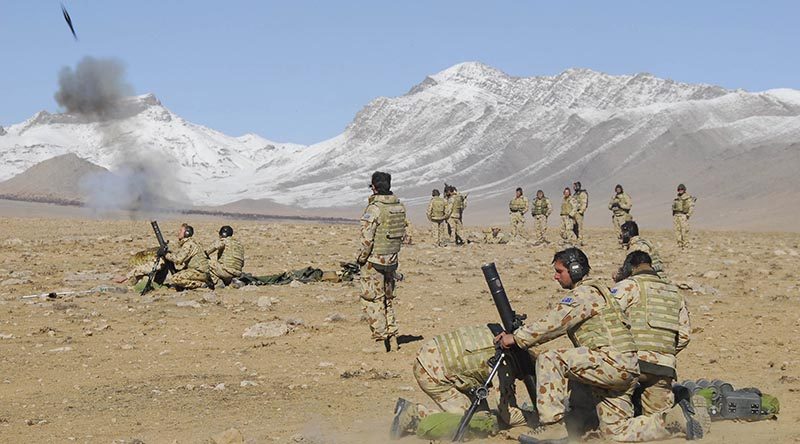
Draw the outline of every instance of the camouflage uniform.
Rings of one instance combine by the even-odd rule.
[[[149,276],[155,262],[158,249],[158,247],[153,247],[137,252],[131,257],[129,261],[130,270],[125,277],[127,281],[130,285],[134,285],[142,278]],[[160,284],[163,283],[166,274],[162,271],[166,268],[163,259],[157,267],[156,275],[157,277],[156,281]]]
[[[171,276],[170,283],[177,287],[185,289],[192,289],[206,287],[209,280],[209,260],[195,240],[191,238],[185,238],[178,241],[179,245],[178,251],[174,252],[170,250],[165,254],[165,259],[171,262],[175,265],[177,272]]]
[[[632,202],[630,197],[627,193],[623,192],[614,195],[610,201],[608,207],[612,212],[612,222],[617,232],[618,236],[621,236],[621,226],[624,222],[632,220],[630,213],[632,206]]]
[[[545,243],[549,242],[545,239],[547,228],[547,220],[552,211],[552,206],[549,199],[545,197],[541,199],[537,197],[533,202],[531,213],[534,219],[535,241],[538,243]]]
[[[421,389],[434,401],[441,411],[463,415],[470,405],[469,391],[484,383],[491,370],[486,361],[495,354],[494,336],[486,326],[462,327],[450,333],[437,336],[423,344],[417,355],[413,368],[414,375]],[[525,417],[517,405],[513,381],[509,384],[500,384],[496,375],[490,390],[489,400],[499,411],[501,420],[511,427],[525,424]],[[417,411],[421,418],[437,411],[418,403]]]
[[[510,201],[509,205],[511,224],[511,235],[513,238],[522,237],[524,240],[529,238],[525,228],[525,215],[529,208],[529,200],[524,195],[519,197],[516,197]]]
[[[611,293],[629,318],[632,326],[631,330],[638,347],[638,358],[641,366],[640,387],[636,390],[641,393],[642,415],[652,415],[668,411],[675,404],[672,388],[676,373],[676,355],[689,344],[691,329],[688,310],[684,299],[680,294],[676,286],[660,278],[654,272],[647,271],[638,273],[618,283],[611,289]]]
[[[439,196],[434,196],[431,199],[427,208],[426,215],[431,224],[431,233],[435,245],[441,246],[445,244],[447,236],[446,233],[447,225],[446,225],[451,213],[446,212],[448,208],[451,209],[444,198]]]
[[[450,214],[447,220],[448,225],[450,228],[450,235],[452,236],[452,240],[459,239],[464,239],[462,217],[463,219],[463,212],[466,207],[466,195],[462,195],[457,192],[455,192],[447,199],[446,214]]]
[[[577,229],[577,240],[579,244],[584,245],[584,217],[588,207],[588,191],[581,189],[575,192],[575,199],[577,203],[576,215],[574,216],[575,224],[574,228]]]
[[[369,198],[369,203],[361,219],[361,247],[356,261],[363,265],[360,273],[362,306],[371,330],[373,340],[384,340],[397,335],[398,331],[393,305],[395,295],[395,273],[398,267],[398,256],[405,233],[406,210],[395,195],[374,195]]]
[[[205,250],[205,254],[210,257],[210,262],[209,267],[211,282],[216,286],[221,282],[225,285],[229,285],[232,279],[241,276],[245,260],[244,253],[244,247],[238,240],[232,237],[223,237],[214,242],[210,247]],[[211,256],[216,252],[216,257]]]
[[[561,214],[561,227],[560,234],[563,242],[567,244],[571,244],[575,242],[575,235],[573,228],[575,222],[575,218],[577,214],[577,208],[578,204],[575,198],[571,196],[564,198],[562,202],[560,216]]]
[[[505,233],[502,233],[499,228],[496,228],[497,234],[494,233],[495,229],[492,229],[484,231],[483,243],[490,244],[508,244],[509,240]]]
[[[522,327],[514,333],[516,344],[525,349],[557,338],[566,334],[572,340],[574,348],[551,350],[538,355],[536,361],[537,410],[542,423],[554,423],[562,420],[565,413],[565,404],[569,396],[567,383],[571,380],[590,386],[597,403],[596,410],[600,423],[600,431],[606,437],[616,441],[635,442],[661,439],[670,435],[665,428],[663,415],[633,417],[634,410],[631,399],[639,374],[636,345],[628,328],[625,316],[614,298],[601,282],[593,279],[584,279],[578,283],[568,296],[561,299],[556,309],[540,320]]]
[[[677,196],[674,200],[672,206],[672,210],[674,225],[674,230],[679,248],[685,248],[689,246],[689,225],[688,221],[692,214],[694,209],[694,199],[688,193],[684,192],[683,194]]]
[[[635,251],[641,251],[646,253],[651,257],[652,267],[661,279],[668,279],[663,262],[661,259],[659,254],[651,242],[639,236],[635,236],[629,239],[627,250],[627,254],[631,253]]]

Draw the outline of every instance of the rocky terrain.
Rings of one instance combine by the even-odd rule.
[[[414,233],[415,244],[402,250],[401,270],[407,278],[399,288],[396,309],[406,342],[397,354],[369,353],[368,328],[361,319],[356,285],[323,283],[182,292],[160,290],[142,297],[111,282],[114,275],[125,274],[129,255],[155,243],[147,221],[98,221],[68,215],[58,219],[4,217],[0,266],[0,380],[0,442],[192,443],[197,442],[387,443],[391,410],[398,396],[427,403],[410,371],[420,340],[462,325],[494,322],[497,316],[479,269],[481,263],[495,261],[515,309],[535,318],[563,295],[552,278],[550,261],[554,248],[516,244],[434,249],[419,230]],[[658,245],[671,275],[684,289],[692,313],[693,341],[679,359],[680,378],[723,378],[740,387],[755,386],[780,398],[782,410],[779,420],[756,423],[716,422],[708,443],[754,442],[797,442],[800,437],[800,362],[796,337],[800,331],[800,291],[795,274],[800,264],[800,238],[797,234],[697,231],[693,249],[680,255],[668,231],[648,231],[644,234]],[[354,256],[356,226],[352,225],[231,223],[247,247],[247,270],[263,275],[311,265],[330,270]],[[596,276],[607,277],[623,258],[609,229],[591,229],[586,249]],[[222,220],[195,221],[198,240],[210,243]],[[58,291],[80,291],[102,286],[103,293],[67,294],[55,299],[22,297]],[[276,336],[248,337],[245,333],[261,322]],[[173,237],[180,221],[160,221],[166,237]],[[422,442],[411,436],[400,442]],[[498,436],[488,442],[509,442]]]

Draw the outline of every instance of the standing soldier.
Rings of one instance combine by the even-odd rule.
[[[641,398],[642,415],[655,415],[669,411],[675,403],[672,387],[676,377],[676,355],[689,344],[691,330],[689,313],[684,299],[681,295],[677,286],[659,277],[651,265],[650,255],[641,251],[635,251],[628,254],[625,261],[629,273],[611,289],[611,293],[630,320],[631,332],[637,345],[640,371],[639,384],[633,398]],[[702,428],[708,428],[711,422],[706,410],[702,397],[698,397],[693,401],[697,408],[695,416],[702,424]]]
[[[612,212],[612,222],[617,232],[621,244],[621,232],[620,228],[623,223],[632,220],[630,213],[632,206],[632,202],[630,196],[624,192],[622,185],[617,184],[615,188],[615,194],[610,201],[608,207]]]
[[[210,281],[209,276],[209,262],[207,257],[197,242],[192,238],[194,232],[193,227],[185,223],[180,226],[178,237],[179,248],[176,252],[168,248],[164,258],[173,263],[176,269],[176,273],[171,276],[170,283],[180,290],[207,287]]]
[[[684,184],[679,184],[677,188],[677,195],[672,204],[672,210],[674,225],[674,229],[678,246],[682,249],[689,247],[689,226],[688,222],[693,212],[695,199],[686,192],[686,188]]]
[[[580,245],[585,245],[584,240],[584,217],[589,204],[588,192],[582,188],[581,182],[577,181],[573,184],[575,192],[575,199],[577,203],[576,215],[574,216],[575,222],[573,227],[577,240]]]
[[[445,199],[441,197],[438,189],[434,189],[432,192],[432,197],[429,203],[426,214],[428,219],[431,223],[432,237],[436,246],[443,246],[445,242],[446,220],[450,217],[446,212],[447,203]]]
[[[450,215],[448,221],[449,230],[454,237],[456,245],[462,245],[465,243],[462,236],[463,232],[463,212],[466,207],[466,202],[467,194],[463,195],[459,194],[455,186],[451,185],[445,185],[445,196],[447,199],[447,207],[445,212]]]
[[[542,190],[538,190],[533,205],[532,213],[535,225],[534,225],[536,237],[535,245],[541,245],[539,244],[549,243],[545,237],[547,229],[547,220],[552,211],[552,207],[549,199],[546,198]]]
[[[391,341],[394,337],[395,347],[399,348],[397,341],[398,330],[393,305],[398,257],[405,231],[406,211],[405,207],[391,191],[391,174],[377,171],[372,176],[370,187],[373,193],[361,219],[361,245],[356,261],[361,267],[361,295],[362,305],[375,341],[383,341],[386,352],[391,351]]]
[[[224,287],[231,284],[233,280],[241,276],[245,260],[244,255],[244,247],[237,239],[233,238],[233,228],[227,225],[220,228],[219,233],[219,239],[206,249],[205,253],[210,259],[209,267],[211,280],[214,286]],[[215,252],[217,256],[212,256]]]
[[[518,237],[528,240],[528,235],[525,229],[525,215],[529,208],[529,202],[527,197],[523,196],[523,191],[519,186],[516,190],[515,198],[511,200],[509,204],[511,224],[511,236],[515,239]]]
[[[573,244],[575,241],[575,234],[573,229],[577,212],[577,202],[571,194],[571,191],[568,187],[564,189],[560,214],[561,218],[561,229],[560,234],[562,239],[562,243],[567,244]]]
[[[524,349],[546,343],[565,335],[570,338],[574,347],[549,350],[538,354],[535,371],[537,395],[535,400],[540,422],[546,429],[536,438],[545,439],[564,438],[567,434],[563,421],[569,392],[568,383],[572,381],[588,385],[597,401],[596,410],[601,434],[607,439],[624,442],[638,442],[664,439],[675,433],[684,433],[687,439],[698,439],[703,437],[707,423],[697,418],[689,401],[684,400],[668,410],[648,416],[633,417],[634,409],[631,400],[640,373],[636,343],[630,331],[627,318],[607,287],[601,281],[589,278],[590,266],[587,256],[578,248],[569,248],[555,254],[553,261],[555,278],[563,289],[569,290],[552,311],[536,322],[524,325],[511,334],[503,332],[495,338],[504,348],[516,345]]]

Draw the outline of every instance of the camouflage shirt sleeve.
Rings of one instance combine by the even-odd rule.
[[[529,211],[530,207],[530,203],[528,198],[527,197],[523,197],[524,202],[525,206],[523,213],[527,213]]]
[[[599,313],[597,309],[601,306],[597,298],[603,299],[601,295],[593,295],[591,287],[578,287],[560,300],[555,309],[539,320],[518,329],[514,332],[515,341],[518,346],[525,349],[550,341],[566,334],[569,330]]]
[[[640,298],[638,284],[633,279],[626,279],[619,282],[611,288],[610,292],[617,301],[624,313],[628,313],[630,307],[639,302]]]
[[[432,214],[433,200],[432,198],[429,202],[426,212],[426,216],[429,221],[431,221]]]
[[[448,199],[446,200],[445,209],[445,219],[449,219],[452,215],[453,207],[453,201],[452,199]]]
[[[357,257],[357,262],[361,264],[366,263],[373,249],[375,233],[378,225],[378,218],[380,211],[376,205],[368,205],[360,221],[361,245]]]
[[[681,298],[681,305],[679,315],[679,325],[678,338],[676,346],[676,354],[686,348],[690,341],[691,326],[688,308],[686,304],[685,299]]]
[[[224,250],[225,246],[223,239],[219,239],[214,242],[204,251],[207,256],[211,256],[214,252]]]
[[[191,257],[192,250],[186,243],[182,243],[180,247],[177,252],[168,251],[164,257],[169,261],[173,263],[176,267],[181,268],[187,264]]]
[[[550,200],[546,198],[545,201],[546,213],[545,213],[548,217],[551,215],[552,211],[552,206]]]
[[[687,218],[692,216],[694,208],[694,200],[695,199],[690,196],[688,196],[686,200],[687,202],[688,210],[686,214]]]
[[[619,205],[621,209],[628,211],[632,208],[632,201],[629,195],[623,193],[620,197],[619,201]]]

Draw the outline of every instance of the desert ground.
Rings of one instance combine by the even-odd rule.
[[[414,225],[414,245],[403,248],[400,267],[406,278],[397,289],[396,309],[401,332],[408,340],[397,353],[371,353],[368,326],[362,321],[357,286],[352,283],[317,283],[176,292],[164,288],[144,296],[114,288],[113,277],[126,272],[130,254],[156,244],[148,220],[99,220],[66,216],[55,218],[2,218],[0,273],[0,442],[182,443],[204,442],[233,427],[249,442],[387,443],[392,408],[398,397],[428,403],[412,376],[411,365],[422,340],[460,326],[498,321],[479,267],[484,263],[495,261],[515,309],[535,318],[564,295],[552,277],[550,261],[555,247],[534,247],[524,243],[437,248],[431,245],[423,226]],[[694,334],[690,346],[679,357],[679,379],[722,378],[738,387],[755,386],[780,398],[782,410],[779,420],[754,423],[716,422],[705,442],[800,442],[800,341],[800,288],[796,274],[800,264],[800,233],[693,232],[694,247],[683,254],[676,250],[671,231],[646,231],[642,233],[658,245],[672,278],[682,285],[691,310]],[[357,226],[227,221],[247,247],[246,271],[267,275],[310,265],[330,271],[355,257]],[[589,229],[587,251],[595,276],[608,277],[623,259],[610,226]],[[244,338],[243,333],[254,324],[273,321],[290,325],[287,335],[271,338]],[[198,240],[210,244],[222,222],[217,219],[192,219]],[[108,285],[107,292],[63,296],[57,299],[21,297],[41,293],[85,290]],[[161,220],[164,235],[174,239],[180,220]],[[551,226],[549,238],[555,240],[557,230]],[[412,436],[400,442],[423,442]],[[488,442],[511,442],[500,436]]]

